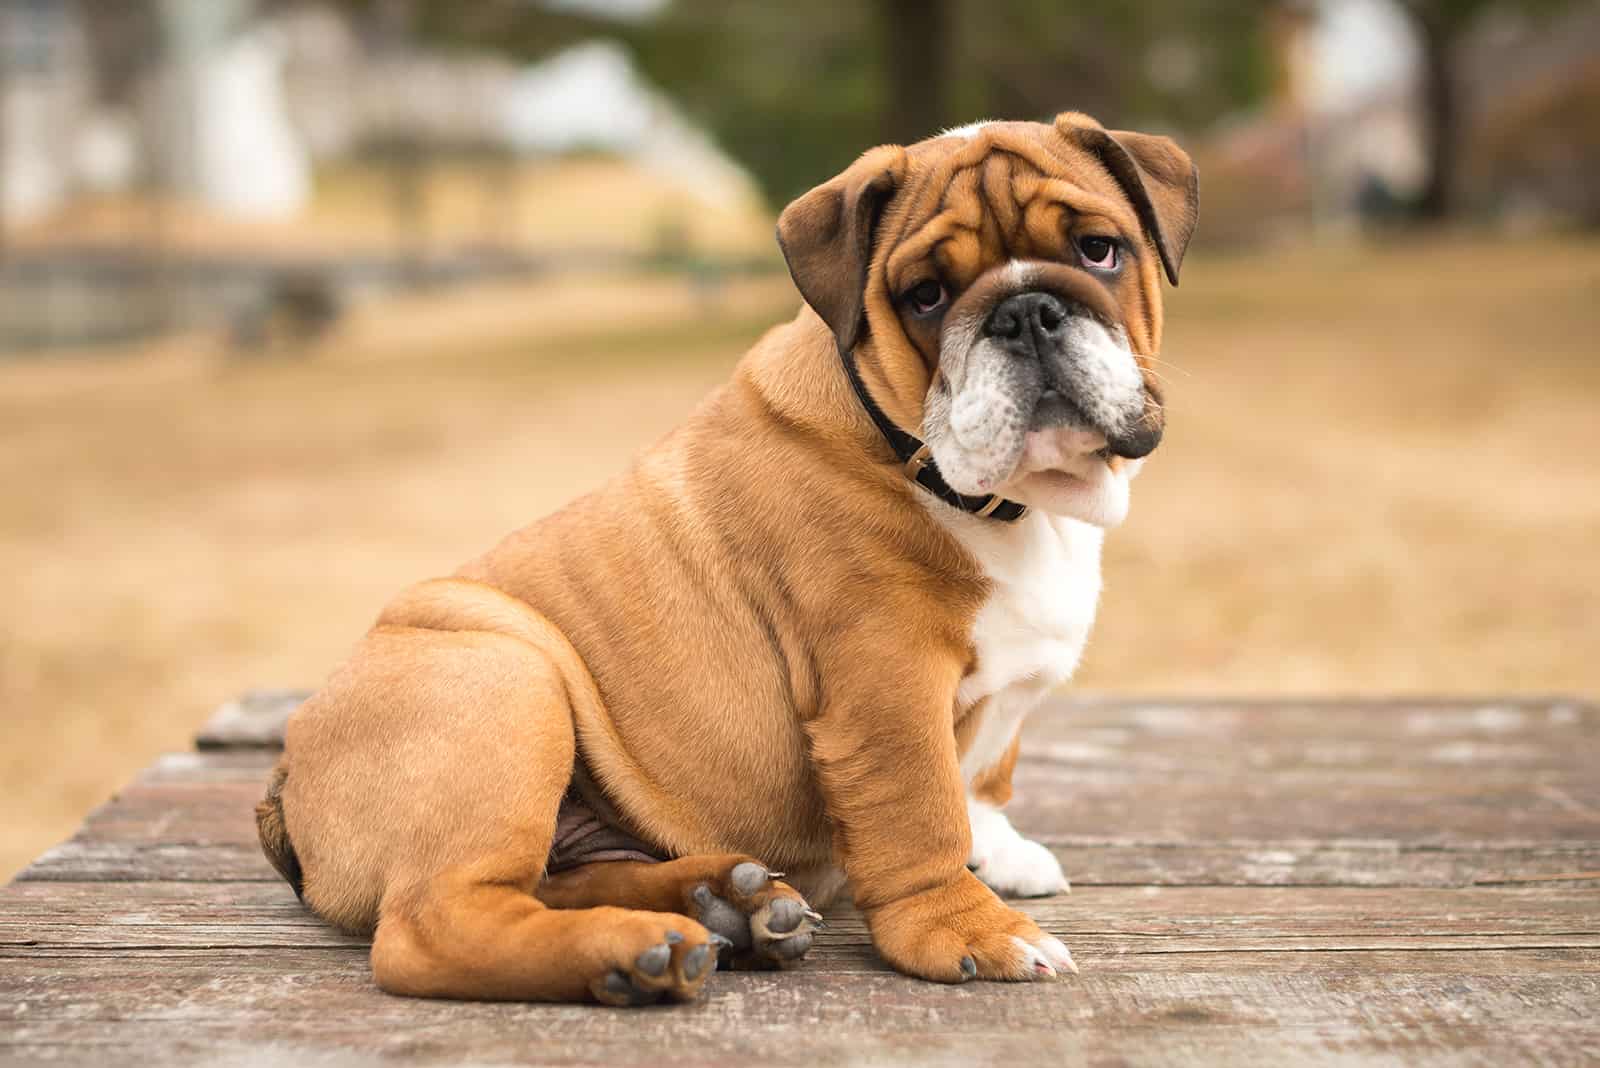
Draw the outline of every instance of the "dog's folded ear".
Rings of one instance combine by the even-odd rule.
[[[877,221],[884,207],[904,178],[907,154],[901,146],[889,145],[871,149],[841,174],[801,196],[786,207],[778,221],[777,238],[792,277],[803,298],[832,329],[842,350],[848,352],[857,341],[865,310],[864,297]]]
[[[1107,131],[1090,117],[1070,111],[1057,117],[1055,127],[1063,137],[1095,155],[1123,189],[1159,254],[1168,279],[1174,285],[1178,284],[1179,268],[1198,220],[1198,172],[1191,158],[1171,138],[1128,131]]]

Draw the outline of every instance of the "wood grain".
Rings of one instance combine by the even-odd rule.
[[[835,911],[813,955],[793,973],[717,975],[698,1005],[628,1012],[583,1007],[431,1003],[385,997],[371,985],[364,941],[335,932],[308,915],[260,857],[251,817],[286,714],[302,696],[290,691],[240,701],[206,728],[203,752],[165,756],[0,894],[0,1063],[323,1064],[412,1063],[713,1064],[1232,1063],[1581,1064],[1600,1042],[1600,719],[1592,705],[1565,700],[1239,702],[1061,701],[1030,727],[1018,776],[1017,823],[1054,849],[1075,881],[1074,894],[1020,905],[1071,945],[1084,974],[1055,984],[937,987],[890,974],[872,953],[864,925],[848,907]]]

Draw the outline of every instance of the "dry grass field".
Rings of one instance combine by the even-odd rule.
[[[243,220],[174,201],[157,213],[149,200],[138,196],[88,196],[72,200],[50,216],[7,234],[8,243],[21,248],[125,243],[159,237],[167,247],[196,253],[246,250],[259,256],[319,252],[341,255],[390,251],[395,245],[434,250],[470,245],[562,251],[635,252],[650,250],[668,228],[696,251],[742,256],[771,252],[772,220],[754,191],[708,202],[662,176],[615,158],[593,157],[520,162],[502,169],[435,161],[417,176],[417,200],[398,218],[392,178],[376,166],[352,164],[319,172],[313,199],[303,213],[291,220]]]
[[[252,685],[315,684],[401,584],[447,571],[494,539],[601,479],[681,418],[765,324],[792,313],[796,297],[779,277],[733,286],[717,303],[671,279],[583,279],[449,293],[362,306],[312,358],[231,364],[200,337],[110,356],[0,365],[0,576],[0,879],[70,831],[80,817],[162,749],[183,748],[214,704]],[[1518,691],[1600,692],[1600,244],[1463,239],[1419,246],[1325,248],[1191,263],[1173,301],[1166,354],[1172,432],[1135,487],[1132,519],[1110,539],[1103,616],[1077,684],[1089,689],[1193,694]]]

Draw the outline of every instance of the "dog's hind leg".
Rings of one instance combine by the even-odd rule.
[[[348,928],[373,931],[372,964],[377,984],[393,994],[499,1000],[598,1000],[616,1005],[692,998],[716,965],[712,932],[684,914],[609,907],[564,911],[549,909],[533,895],[544,874],[560,802],[571,777],[576,743],[568,689],[573,665],[507,627],[469,629],[488,621],[467,587],[454,609],[438,601],[449,589],[434,589],[431,613],[391,609],[289,727],[279,800],[286,838],[302,866],[304,899],[316,912]]]
[[[542,902],[555,909],[579,909],[605,905],[685,913],[724,939],[723,954],[732,964],[782,966],[797,961],[809,951],[822,918],[795,889],[752,857],[733,854],[691,856],[664,862],[609,861],[590,863],[546,877],[535,892]]]
[[[497,880],[492,865],[467,865],[442,873],[386,902],[373,945],[372,961],[376,982],[388,992],[413,996],[495,1000],[582,1001],[590,998],[614,1005],[646,1004],[663,999],[691,1000],[716,966],[716,948],[707,929],[683,915],[604,907],[570,911],[548,909],[519,886]]]

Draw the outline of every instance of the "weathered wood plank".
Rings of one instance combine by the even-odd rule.
[[[1085,940],[1158,942],[1163,952],[1483,947],[1600,948],[1600,896],[1592,887],[1547,886],[1452,889],[1305,887],[1097,887],[1062,896],[1017,903],[1042,925],[1074,943]],[[327,927],[302,908],[285,886],[266,883],[211,884],[123,883],[18,883],[7,891],[0,919],[0,948],[37,950],[64,947],[303,946],[307,948],[362,944]],[[846,909],[830,912],[830,929],[818,947],[867,945],[861,917]]]
[[[1174,755],[1185,765],[1195,745],[1214,747],[1225,761],[1263,768],[1287,765],[1362,766],[1385,763],[1504,767],[1519,765],[1546,767],[1574,756],[1569,747],[1550,744],[1554,737],[1597,739],[1600,734],[1600,711],[1594,704],[1569,697],[1457,699],[1140,699],[1066,693],[1056,697],[1030,719],[1026,747],[1037,757],[1069,763],[1143,764],[1166,767]],[[311,692],[303,689],[254,690],[220,707],[196,739],[200,749],[278,748],[287,717]]]
[[[1109,840],[1052,846],[1053,851],[1079,890],[1102,885],[1361,886],[1445,887],[1546,881],[1593,884],[1600,893],[1600,878],[1561,879],[1600,870],[1600,846],[1408,848],[1398,843],[1370,842],[1339,846],[1303,841],[1225,843],[1217,845]],[[174,840],[128,840],[89,832],[49,851],[19,877],[19,881],[202,882],[279,882],[279,877],[264,860],[251,827],[230,826],[198,833],[173,825]]]
[[[1025,759],[1016,767],[1014,821],[1063,833],[1113,835],[1140,840],[1181,841],[1318,839],[1336,841],[1376,840],[1454,846],[1486,842],[1549,844],[1600,839],[1600,775],[1573,773],[1570,777],[1464,776],[1460,774],[1384,776],[1288,771],[1252,777],[1160,778],[1130,774],[1090,776],[1047,769]]]
[[[283,742],[284,725],[296,707],[309,696],[310,691],[302,689],[256,689],[248,692],[218,708],[196,737],[195,746],[201,750],[232,749],[281,749]]]
[[[1145,941],[1115,944],[1096,938],[1093,965],[1083,974],[1236,973],[1263,969],[1280,973],[1360,971],[1412,975],[1600,975],[1595,947],[1493,946],[1426,946],[1278,950],[1221,949],[1167,953],[1159,943]],[[84,977],[112,979],[117,968],[135,973],[241,969],[267,983],[286,973],[306,981],[329,970],[341,974],[351,970],[370,981],[366,943],[318,946],[118,946],[115,950],[82,946],[0,946],[0,969],[16,974],[57,974],[68,980]],[[864,941],[836,939],[815,951],[799,969],[785,974],[891,974]],[[746,973],[731,972],[727,981],[732,983]]]
[[[31,961],[6,971],[6,985],[19,994],[0,1003],[0,1057],[99,1056],[131,1048],[160,1063],[299,1063],[332,1053],[405,1058],[411,1063],[512,1062],[718,1064],[917,1063],[1107,1063],[1344,1063],[1380,1056],[1415,1064],[1578,1063],[1600,1035],[1593,1011],[1600,978],[1568,968],[1550,970],[1551,955],[1475,954],[1481,972],[1436,974],[1372,967],[1370,956],[1329,957],[1317,971],[1279,970],[1269,957],[1230,972],[1205,970],[1214,962],[1198,958],[1192,971],[1100,970],[1063,983],[940,987],[885,973],[837,975],[809,971],[715,976],[700,1004],[625,1013],[570,1006],[458,1004],[386,998],[373,988],[359,956],[344,953],[272,962],[207,953],[154,970],[139,961],[116,961],[63,978]]]
[[[1248,787],[1226,782],[1146,779],[1135,773],[1092,780],[1076,771],[1024,760],[1017,774],[1019,796],[1012,813],[1019,827],[1052,846],[1077,884],[1154,884],[1433,886],[1467,885],[1600,870],[1600,821],[1551,799],[1593,792],[1587,783],[1563,780],[1565,793],[1556,796],[1552,776],[1512,774],[1495,790],[1461,784],[1455,773],[1390,780],[1382,790],[1370,779],[1286,770],[1258,777]],[[91,817],[74,839],[48,852],[19,877],[24,880],[273,880],[257,846],[252,812],[274,756],[262,750],[166,755]]]
[[[1575,701],[1166,702],[1073,700],[1052,705],[1025,738],[1015,819],[1060,855],[1078,892],[1021,905],[1071,944],[1085,974],[1060,984],[938,987],[894,976],[873,956],[861,918],[840,908],[809,960],[792,973],[717,975],[699,1005],[627,1013],[572,1006],[470,1005],[389,999],[371,985],[364,940],[336,933],[308,914],[259,857],[251,818],[292,693],[249,700],[206,731],[207,753],[169,755],[90,818],[81,833],[0,892],[0,1061],[288,1064],[379,1061],[715,1064],[1064,1062],[1339,1064],[1377,1059],[1414,1064],[1581,1063],[1600,1043],[1600,775],[1600,714]]]

